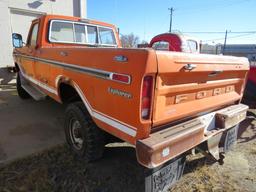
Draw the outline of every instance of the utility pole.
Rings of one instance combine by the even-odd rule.
[[[226,46],[227,36],[227,29],[225,33],[225,38],[224,42],[223,51],[222,52],[224,53],[222,53],[224,56]]]
[[[170,26],[169,31],[171,34],[172,30],[172,19],[174,10],[173,7],[167,9],[170,11]]]

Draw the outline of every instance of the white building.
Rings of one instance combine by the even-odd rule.
[[[86,0],[0,0],[0,68],[9,66],[13,66],[12,53],[13,48],[12,45],[12,34],[13,32],[22,34],[23,40],[24,41],[26,40],[31,21],[36,18],[44,14],[55,14],[62,15],[86,17]]]

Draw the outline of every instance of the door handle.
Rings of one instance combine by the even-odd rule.
[[[198,66],[195,64],[186,64],[184,67],[185,70],[189,70],[190,71],[196,68]]]
[[[208,75],[210,77],[215,76],[223,72],[223,70],[215,70]]]

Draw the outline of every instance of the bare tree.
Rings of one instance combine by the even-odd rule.
[[[137,47],[137,45],[139,42],[139,37],[134,35],[132,32],[131,34],[123,35],[121,35],[121,42],[123,47],[130,48]]]

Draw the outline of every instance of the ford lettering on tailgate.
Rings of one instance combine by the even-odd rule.
[[[175,98],[175,104],[177,104],[192,100],[201,99],[212,96],[216,96],[222,94],[231,92],[235,90],[235,86],[233,85],[229,85],[229,86],[217,88],[205,90],[197,92],[185,94],[179,95],[178,94]]]

